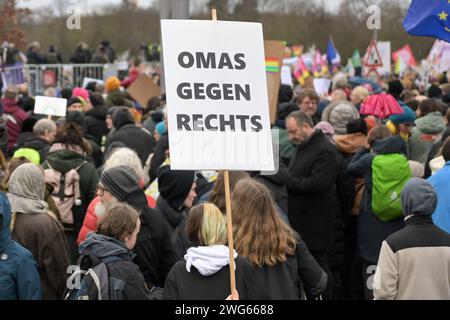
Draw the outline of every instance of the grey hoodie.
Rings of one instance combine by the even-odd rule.
[[[403,189],[401,197],[403,210],[405,216],[407,217],[411,215],[432,215],[436,209],[437,203],[437,196],[435,191],[432,185],[425,180],[418,178],[413,178],[405,184]]]

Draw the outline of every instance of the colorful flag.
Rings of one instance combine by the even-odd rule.
[[[428,36],[437,38],[445,41],[450,42],[450,5],[448,1],[434,0],[413,0],[410,6],[406,17],[403,23],[404,28],[409,34],[419,36]]]
[[[278,59],[269,57],[268,59],[267,57],[265,62],[266,68],[266,72],[269,73],[276,73],[280,72],[280,63]]]
[[[403,58],[403,56],[399,55],[396,61],[395,68],[395,74],[400,75],[400,76],[406,71],[408,66],[405,62]]]
[[[293,46],[292,47],[292,52],[293,56],[298,57],[302,54],[303,50],[303,46],[299,45],[295,45]]]
[[[341,58],[339,53],[336,49],[334,45],[334,43],[331,37],[330,37],[328,42],[327,51],[327,55],[328,63],[331,65],[339,65],[341,62]]]
[[[353,64],[352,59],[348,59],[348,62],[346,66],[343,71],[346,74],[352,77],[355,75],[355,69]]]
[[[416,65],[416,61],[415,59],[412,51],[410,45],[407,44],[398,50],[393,53],[392,56],[395,64],[400,56],[403,58],[404,63],[405,63],[409,66],[414,66]]]
[[[300,84],[304,84],[305,79],[309,77],[311,75],[308,69],[305,64],[302,56],[301,55],[298,59],[296,67],[294,71],[294,75],[297,80],[298,80]]]
[[[354,68],[361,67],[362,67],[362,61],[359,50],[357,49],[356,49],[353,54],[351,60],[351,62]]]

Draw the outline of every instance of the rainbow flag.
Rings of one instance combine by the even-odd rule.
[[[266,68],[266,72],[269,73],[279,73],[280,71],[280,64],[278,59],[276,58],[266,58],[265,62]]]

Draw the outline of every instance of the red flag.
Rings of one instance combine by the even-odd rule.
[[[415,66],[416,64],[415,58],[411,49],[410,45],[407,44],[398,50],[393,53],[392,56],[395,63],[397,63],[399,56],[401,56],[403,61],[409,66]]]

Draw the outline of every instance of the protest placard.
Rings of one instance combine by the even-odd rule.
[[[229,22],[219,21],[170,20],[162,20],[162,38],[165,69],[171,167],[177,170],[187,169],[244,170],[274,170],[274,166],[270,125],[262,27],[260,23]]]
[[[127,90],[134,99],[139,102],[142,107],[146,107],[147,104],[150,98],[161,95],[161,91],[160,87],[155,84],[151,77],[144,74],[141,74],[128,88]]]
[[[37,96],[35,100],[35,104],[34,111],[35,114],[41,114],[51,116],[65,117],[67,109],[67,99],[49,97],[41,96]]]
[[[270,119],[272,124],[274,124],[276,119],[278,100],[279,89],[280,85],[281,79],[280,75],[285,46],[284,42],[280,41],[265,41],[264,44],[265,49],[267,85],[268,89],[269,106],[270,112]]]
[[[326,78],[315,78],[313,81],[315,92],[320,96],[324,95],[328,95],[331,83],[331,80]]]
[[[103,85],[104,83],[104,81],[99,79],[89,78],[90,77],[85,77],[83,80],[82,87],[85,88],[86,88],[86,87],[89,83],[94,82],[97,84],[99,84]]]

